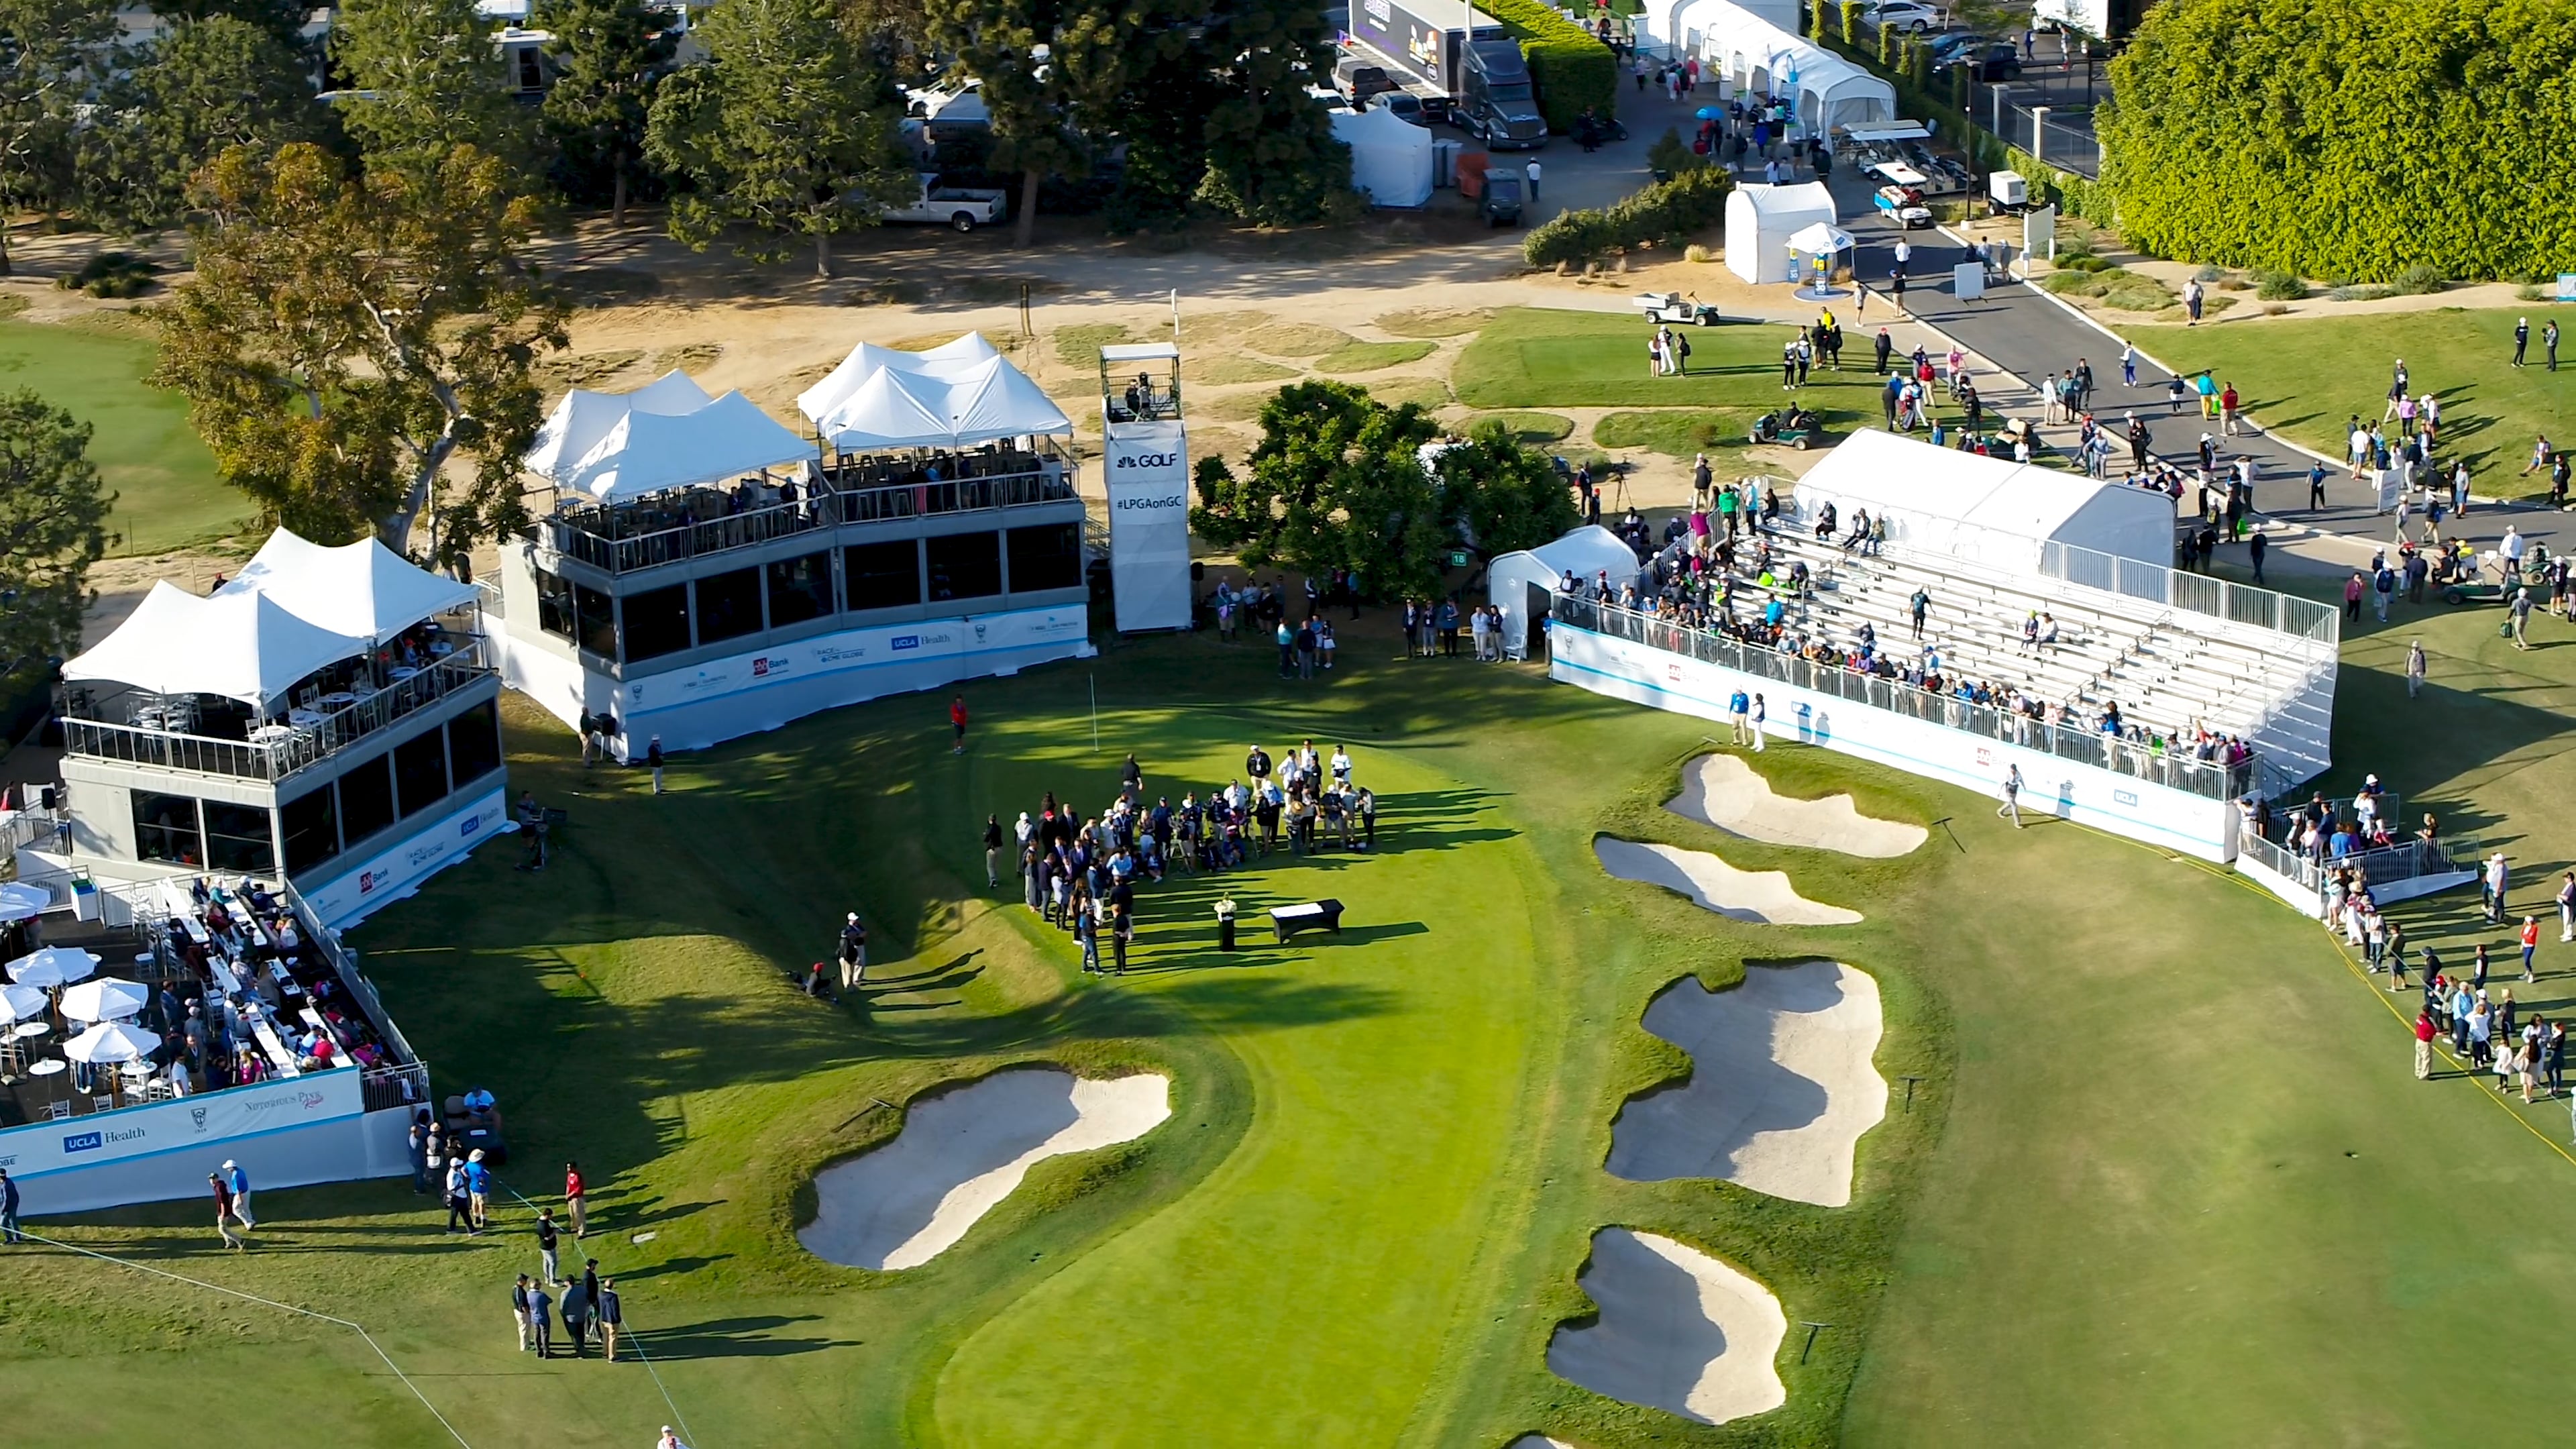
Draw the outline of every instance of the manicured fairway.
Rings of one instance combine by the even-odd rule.
[[[1502,310],[1464,349],[1451,376],[1461,402],[1483,408],[1731,406],[1758,412],[1778,407],[1787,395],[1780,388],[1781,349],[1795,339],[1795,329],[1783,325],[1748,323],[1675,329],[1692,344],[1687,376],[1650,376],[1645,348],[1652,329],[1640,315],[1519,308]],[[1866,334],[1845,318],[1844,371],[1837,372],[1818,362],[1798,397],[1836,430],[1879,416]]]
[[[95,427],[89,455],[99,466],[105,487],[119,496],[107,525],[118,536],[111,553],[151,552],[228,533],[256,513],[243,495],[220,482],[212,457],[188,427],[186,403],[177,394],[137,385],[153,366],[155,349],[149,342],[66,326],[0,321],[0,388],[29,388]]]
[[[2545,432],[2563,448],[2576,444],[2576,307],[2535,304],[2514,310],[2457,308],[2324,319],[2286,319],[2199,327],[2142,327],[2133,334],[2141,349],[2186,372],[2206,367],[2238,387],[2248,413],[2298,442],[2339,458],[2345,454],[2348,417],[2358,412],[2367,422],[2382,417],[2395,359],[2407,361],[2411,392],[2436,394],[2443,410],[2442,438],[2470,460],[2478,493],[2512,497],[2546,493],[2546,471],[2521,477],[2536,432]],[[2545,317],[2556,315],[2562,328],[2561,371],[2545,371],[2539,335]],[[2513,322],[2526,313],[2531,319],[2530,366],[2509,367]]]

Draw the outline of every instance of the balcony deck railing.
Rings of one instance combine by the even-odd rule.
[[[469,638],[455,652],[363,698],[330,711],[299,711],[306,722],[268,728],[261,739],[225,739],[67,715],[63,722],[66,754],[162,769],[270,781],[281,780],[331,754],[359,742],[430,703],[494,672],[484,661],[480,638]]]
[[[1551,617],[1564,625],[1634,642],[1917,720],[2038,751],[2211,799],[2228,800],[2244,794],[2253,780],[2259,755],[2234,765],[2201,760],[2090,729],[2048,723],[1879,676],[1826,665],[1610,604],[1559,593],[1551,602]]]
[[[1069,468],[1047,462],[1018,471],[919,482],[865,483],[880,473],[851,469],[810,496],[711,518],[689,519],[636,532],[622,531],[638,518],[659,518],[660,511],[643,514],[611,509],[568,510],[541,521],[545,539],[556,552],[614,575],[638,571],[844,525],[1007,508],[1069,500],[1077,497]],[[721,495],[707,493],[702,498],[720,502]]]

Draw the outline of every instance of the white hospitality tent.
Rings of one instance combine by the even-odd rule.
[[[1832,226],[1836,220],[1835,202],[1824,183],[1811,182],[1793,185],[1739,184],[1728,196],[1725,215],[1725,252],[1728,269],[1746,281],[1757,285],[1798,280],[1796,261],[1789,249],[1792,239],[1815,225]]]
[[[1874,429],[1862,429],[1835,447],[1796,484],[1801,515],[1812,518],[1827,501],[1836,506],[1839,527],[1848,527],[1857,509],[1886,520],[1889,542],[1918,552],[1938,553],[2026,575],[2038,572],[2044,547],[2051,542],[2167,567],[2173,558],[2173,501],[2163,493],[1944,448]]]
[[[1633,18],[1641,46],[1651,50],[1667,49],[1677,57],[1699,52],[1707,9],[1722,0],[1650,0]],[[1733,6],[1786,32],[1794,32],[1800,22],[1800,0],[1725,0]]]
[[[572,389],[560,400],[536,435],[535,443],[523,461],[528,470],[553,481],[571,470],[632,411],[681,415],[705,407],[713,398],[683,372],[676,369],[641,388],[624,394]]]
[[[160,580],[133,614],[101,643],[62,666],[66,681],[112,681],[160,695],[205,694],[243,701],[263,711],[304,679],[333,664],[368,653],[373,640],[333,631],[299,617],[262,592],[224,593],[201,599]]]
[[[970,332],[939,346],[914,353],[865,342],[858,343],[838,366],[795,399],[800,413],[818,424],[878,372],[889,368],[944,376],[963,373],[1001,354],[980,332]]]
[[[1578,528],[1537,549],[1498,555],[1488,566],[1489,601],[1501,610],[1505,650],[1516,653],[1523,649],[1532,620],[1532,590],[1554,595],[1568,573],[1588,581],[1606,573],[1613,587],[1635,580],[1642,568],[1633,550],[1615,534],[1597,524]]]
[[[1729,0],[1691,0],[1675,23],[1688,34],[1697,34],[1696,51],[1704,66],[1732,84],[1740,92],[1795,96],[1795,113],[1803,134],[1827,135],[1834,129],[1890,119],[1897,114],[1893,85],[1849,61]]]
[[[911,448],[963,447],[1015,437],[1071,434],[1073,423],[1051,399],[1007,359],[996,355],[960,371],[923,371],[885,366],[866,379],[855,391],[815,420],[817,429],[839,451],[853,453]]]
[[[303,620],[336,634],[381,641],[433,616],[473,604],[479,595],[474,586],[429,572],[401,557],[373,537],[339,547],[320,546],[280,527],[238,576],[215,592],[214,598],[253,593],[261,594]]]
[[[1434,188],[1434,140],[1428,129],[1408,123],[1384,107],[1373,107],[1364,111],[1330,113],[1332,134],[1351,148],[1353,185],[1377,207],[1416,208],[1428,202]]]
[[[688,413],[671,414],[631,411],[568,472],[555,478],[560,486],[607,504],[688,486],[717,483],[771,467],[815,461],[817,446],[773,419],[737,390]]]

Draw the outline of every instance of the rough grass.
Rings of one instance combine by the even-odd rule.
[[[1575,427],[1574,420],[1559,414],[1527,410],[1500,410],[1473,414],[1465,421],[1465,426],[1471,429],[1490,421],[1502,422],[1521,442],[1532,444],[1544,444],[1559,441],[1571,435]]]
[[[1317,371],[1329,375],[1343,375],[1375,371],[1421,360],[1436,351],[1436,344],[1429,341],[1400,341],[1382,343],[1354,342],[1336,348],[1316,358],[1312,364]]]
[[[723,343],[694,343],[661,350],[655,355],[652,366],[657,375],[675,369],[694,374],[701,372],[715,363],[726,349]]]
[[[1492,308],[1455,310],[1422,309],[1393,312],[1378,317],[1373,324],[1378,329],[1400,337],[1415,338],[1444,338],[1463,335],[1477,331],[1489,324],[1494,314]]]
[[[1253,329],[1241,335],[1241,344],[1253,351],[1275,357],[1296,358],[1317,357],[1354,344],[1356,340],[1337,329],[1313,323],[1284,322]],[[1185,318],[1184,337],[1189,335]]]
[[[1114,323],[1082,323],[1052,329],[1051,337],[1057,361],[1069,367],[1096,371],[1099,361],[1098,351],[1104,347],[1129,343],[1137,340],[1125,325]]]
[[[1269,388],[1253,388],[1219,395],[1205,400],[1190,400],[1185,404],[1191,415],[1211,417],[1228,422],[1247,422],[1255,419],[1277,390]]]
[[[1409,401],[1428,409],[1437,409],[1451,403],[1452,397],[1448,385],[1437,378],[1412,376],[1383,379],[1363,384],[1372,397],[1390,407],[1401,406]]]
[[[587,353],[557,353],[541,359],[532,371],[549,398],[567,388],[591,388],[632,368],[647,355],[643,349],[613,349]]]
[[[1283,382],[1301,375],[1297,369],[1238,354],[1222,354],[1196,360],[1185,354],[1183,362],[1184,383],[1206,385],[1223,385],[1266,382]]]
[[[1603,416],[1592,428],[1592,442],[1603,448],[1639,448],[1686,459],[1698,453],[1747,446],[1753,414],[1738,409],[1677,409],[1615,412]]]

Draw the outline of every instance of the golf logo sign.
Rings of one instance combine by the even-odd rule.
[[[1191,619],[1188,512],[1189,494],[1186,437],[1179,421],[1110,424],[1106,445],[1105,481],[1110,515],[1110,561],[1117,626],[1121,632],[1187,628]]]

